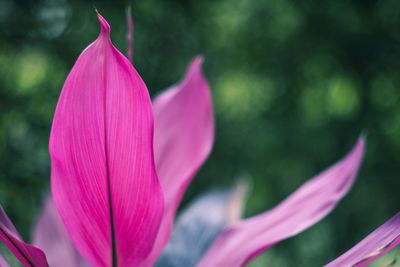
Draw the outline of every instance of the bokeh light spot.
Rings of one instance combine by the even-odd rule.
[[[351,117],[356,114],[359,109],[360,102],[359,95],[357,88],[354,82],[349,79],[345,77],[336,77],[331,80],[329,84],[328,90],[327,101],[327,108],[330,113],[335,116],[340,117]]]
[[[20,54],[17,60],[16,69],[17,70],[16,75],[17,89],[19,93],[24,94],[30,93],[34,89],[43,82],[46,76],[48,69],[48,60],[44,55],[37,52],[26,52],[21,54]]]
[[[231,72],[223,75],[220,79],[215,88],[216,90],[216,106],[217,110],[225,119],[235,119],[252,118],[256,117],[261,113],[269,108],[275,95],[275,89],[273,81],[271,79],[265,78],[261,79],[260,77],[249,74],[245,74],[241,72]]]

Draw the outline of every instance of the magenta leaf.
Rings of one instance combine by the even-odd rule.
[[[85,259],[94,266],[138,266],[145,260],[151,250],[158,231],[163,211],[163,199],[155,168],[153,152],[153,118],[151,102],[146,86],[139,75],[128,60],[112,44],[110,38],[110,27],[104,18],[98,14],[101,30],[99,37],[88,47],[80,55],[64,84],[54,117],[49,144],[52,167],[51,180],[52,197],[56,207],[76,248]]]
[[[24,243],[10,220],[1,206],[0,207],[0,240],[14,255],[24,266],[29,267],[47,267],[48,265],[45,254],[39,249],[33,246]]]
[[[62,267],[66,266],[77,267],[83,267],[88,265],[75,249],[55,208],[50,197],[47,197],[45,201],[43,209],[39,217],[33,232],[33,239],[32,243],[37,247],[41,249],[46,253],[48,262],[51,267]]]
[[[270,247],[279,242],[295,235],[303,231],[316,223],[325,217],[347,193],[351,187],[355,179],[363,157],[365,144],[364,138],[360,138],[356,145],[348,155],[342,160],[304,184],[286,199],[274,208],[266,212],[240,222],[224,229],[202,259],[198,265],[200,267],[227,267],[242,266]]]
[[[214,127],[212,103],[210,89],[201,71],[202,57],[197,57],[192,61],[184,78],[179,84],[172,87],[155,98],[153,105],[155,120],[155,133],[154,148],[157,171],[165,197],[165,208],[162,222],[153,251],[147,262],[147,266],[152,266],[164,247],[168,240],[171,232],[175,215],[183,195],[192,178],[208,156],[212,148],[214,136]]]
[[[387,253],[400,244],[400,213],[397,214],[377,229],[370,234],[364,239],[355,246],[341,256],[336,259],[330,263],[325,266],[327,267],[337,267],[346,266],[361,267],[365,266],[380,257]]]

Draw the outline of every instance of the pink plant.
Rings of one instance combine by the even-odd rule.
[[[238,220],[243,199],[242,186],[232,192],[212,192],[199,199],[177,220],[175,229],[171,237],[177,210],[186,188],[211,151],[214,137],[214,123],[210,90],[201,70],[202,58],[198,57],[192,61],[183,80],[158,96],[151,102],[146,86],[130,61],[113,46],[110,37],[110,27],[104,18],[98,14],[101,30],[97,39],[81,53],[65,82],[55,113],[49,144],[52,165],[51,176],[52,200],[48,197],[35,229],[33,239],[34,246],[24,243],[4,211],[0,209],[0,240],[24,266],[45,267],[78,266],[166,266],[164,262],[175,262],[175,266],[227,267],[244,265],[272,246],[307,229],[329,214],[350,189],[354,182],[364,154],[365,140],[361,137],[347,156],[336,164],[311,179],[273,209],[247,219]],[[363,266],[400,243],[400,222],[398,213],[394,218],[380,228],[347,253],[327,266]],[[131,47],[133,26],[130,16],[128,22],[130,30],[127,38]],[[0,266],[7,266],[6,261],[0,256]],[[130,48],[128,54],[130,59],[134,53]]]
[[[400,244],[400,213],[398,213],[390,219],[385,223],[369,235],[354,247],[332,262],[326,265],[326,267],[332,267],[349,266],[360,267],[365,266],[388,252]]]

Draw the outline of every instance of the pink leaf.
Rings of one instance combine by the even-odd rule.
[[[0,207],[0,240],[14,255],[24,266],[29,267],[47,267],[48,265],[44,253],[39,249],[33,246],[24,243],[10,220],[6,214],[2,207]]]
[[[364,152],[365,141],[361,137],[354,148],[345,158],[328,169],[307,182],[285,200],[276,207],[264,213],[245,220],[224,229],[197,266],[202,267],[227,267],[242,266],[270,247],[279,242],[295,235],[303,231],[319,221],[327,215],[346,194],[352,185],[356,177]]]
[[[19,239],[22,239],[19,234],[15,227],[11,221],[8,217],[3,208],[0,205],[0,222],[2,225],[2,227],[6,229],[16,237]]]
[[[63,266],[81,267],[88,266],[84,260],[75,249],[55,208],[50,197],[48,197],[44,203],[44,207],[36,224],[33,234],[33,244],[44,251],[46,253],[48,262],[51,267],[65,267]]]
[[[98,15],[102,30],[97,40],[84,50],[73,67],[64,85],[55,114],[50,139],[50,151],[52,166],[52,175],[51,184],[53,200],[58,211],[74,244],[82,256],[94,266],[135,266],[143,262],[151,250],[159,227],[163,211],[163,198],[156,173],[153,154],[153,117],[151,103],[147,89],[141,78],[131,64],[112,44],[110,38],[110,27],[104,18]]]
[[[153,105],[155,120],[155,141],[154,146],[157,171],[165,197],[165,207],[163,219],[159,233],[153,251],[149,258],[148,265],[152,265],[155,261],[168,240],[170,236],[175,215],[183,195],[192,178],[208,156],[212,148],[214,136],[214,126],[212,104],[211,96],[209,87],[201,71],[202,57],[197,57],[192,62],[183,80],[177,85],[167,90],[154,99]]]
[[[369,235],[359,243],[344,254],[330,263],[325,266],[328,267],[336,267],[347,266],[360,267],[365,266],[380,257],[387,253],[398,245],[400,244],[400,213],[397,213],[396,215]]]
[[[3,256],[4,255],[0,254],[0,266],[3,267],[10,267],[9,263],[7,261]]]

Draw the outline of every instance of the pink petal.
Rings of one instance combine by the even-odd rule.
[[[183,195],[192,178],[208,156],[212,148],[214,136],[214,127],[212,103],[209,87],[201,71],[202,57],[197,57],[192,62],[182,82],[159,95],[153,102],[153,107],[155,119],[155,135],[154,146],[157,172],[159,176],[165,199],[165,207],[162,224],[153,250],[146,265],[152,265],[155,261],[168,240],[171,232],[175,215]]]
[[[146,86],[131,64],[112,44],[110,38],[110,27],[103,17],[97,15],[101,25],[101,32],[96,41],[83,51],[70,73],[64,85],[58,104],[53,123],[50,140],[50,152],[52,164],[52,178],[51,182],[53,200],[58,211],[74,244],[82,256],[94,266],[135,266],[140,264],[151,251],[160,223],[163,211],[163,199],[155,169],[153,153],[153,118],[151,102]]]
[[[365,266],[380,257],[387,253],[398,245],[400,244],[400,213],[397,213],[396,215],[369,235],[359,243],[344,254],[330,263],[325,266],[328,267],[334,267],[349,266],[360,267]]]
[[[51,267],[62,267],[67,266],[78,267],[88,266],[84,260],[75,249],[56,210],[50,197],[45,200],[44,207],[39,217],[33,233],[33,244],[41,249],[46,253],[48,262]]]
[[[48,266],[45,255],[42,251],[35,247],[27,244],[23,242],[12,223],[6,214],[2,207],[0,207],[0,240],[14,255],[24,266],[31,267],[46,267]]]
[[[345,158],[328,169],[307,182],[285,200],[276,207],[262,214],[253,217],[226,228],[219,236],[199,263],[198,267],[230,267],[243,265],[251,260],[268,248],[281,241],[297,234],[308,228],[326,216],[346,194],[352,185],[356,177],[364,153],[365,141],[361,137],[354,148]]]

